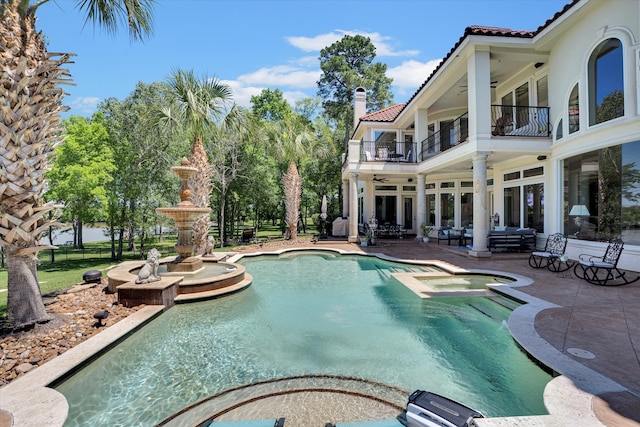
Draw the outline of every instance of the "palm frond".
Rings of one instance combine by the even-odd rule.
[[[153,33],[153,8],[154,0],[79,0],[76,7],[86,14],[85,24],[91,21],[94,25],[98,25],[102,27],[109,33],[113,35],[117,33],[118,23],[125,22],[129,30],[129,35],[131,40],[142,40]]]

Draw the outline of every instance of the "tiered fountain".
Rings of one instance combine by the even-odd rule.
[[[180,201],[175,207],[157,208],[157,212],[173,219],[177,227],[178,241],[175,246],[178,256],[169,262],[157,260],[155,267],[154,280],[136,281],[136,276],[141,270],[144,262],[124,263],[108,272],[109,290],[113,292],[118,291],[118,301],[125,306],[130,307],[142,304],[171,306],[175,303],[195,301],[216,297],[226,293],[234,292],[249,286],[252,280],[251,276],[245,273],[244,266],[228,262],[217,262],[226,259],[226,253],[217,258],[209,254],[204,265],[202,257],[193,255],[192,226],[197,217],[210,213],[210,208],[198,208],[190,201],[191,193],[188,184],[189,179],[198,169],[190,166],[187,159],[183,159],[180,166],[173,167],[172,171],[181,179]]]
[[[196,272],[202,268],[202,262],[201,258],[193,257],[192,228],[195,219],[210,212],[211,208],[201,208],[197,207],[190,201],[191,193],[188,183],[190,177],[197,172],[197,168],[189,166],[189,161],[184,157],[181,162],[181,166],[172,167],[172,171],[181,179],[182,183],[180,190],[180,201],[175,207],[157,208],[157,212],[173,219],[177,227],[178,241],[175,247],[176,251],[179,255],[173,262],[167,264],[167,272]]]

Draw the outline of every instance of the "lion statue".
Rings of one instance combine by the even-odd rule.
[[[205,252],[204,256],[214,256],[213,254],[213,250],[215,245],[215,241],[214,237],[210,235],[207,239],[205,247]]]
[[[147,260],[144,266],[140,270],[137,278],[135,282],[137,284],[143,284],[157,281],[162,280],[158,274],[159,260],[161,255],[157,249],[153,248],[148,253]]]

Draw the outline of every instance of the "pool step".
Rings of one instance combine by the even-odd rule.
[[[509,298],[503,297],[497,297],[493,298],[488,298],[493,302],[512,311],[521,306],[523,304]]]
[[[199,427],[285,427],[285,417],[281,418],[275,419],[257,420],[251,420],[229,421],[220,421],[208,420],[198,426]]]
[[[376,268],[381,277],[385,280],[389,280],[391,277],[391,273],[388,271],[383,269],[379,266],[376,265]]]
[[[488,303],[486,304],[475,303],[477,302],[466,304],[470,307],[479,312],[485,316],[501,324],[505,320],[507,316],[502,312],[505,308],[511,310],[503,305],[499,304],[491,299],[482,300]]]
[[[400,423],[397,418],[390,418],[392,419],[375,420],[365,421],[347,422],[329,423],[325,424],[325,427],[403,427],[405,424]]]
[[[245,272],[243,280],[232,285],[206,291],[181,294],[175,297],[175,304],[193,302],[217,298],[217,297],[239,291],[249,286],[252,282],[252,276]]]

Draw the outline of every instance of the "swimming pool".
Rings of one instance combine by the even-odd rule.
[[[381,260],[373,257],[327,253],[294,252],[282,255],[245,258],[240,262],[254,278],[253,285],[242,292],[219,299],[175,307],[154,320],[113,349],[56,388],[67,397],[70,407],[67,425],[153,425],[189,404],[231,387],[292,375],[323,374],[354,376],[397,386],[410,391],[419,388],[449,396],[481,411],[488,416],[546,414],[542,399],[543,389],[551,377],[530,360],[517,346],[504,324],[514,303],[501,296],[421,299],[392,277],[394,272],[429,271],[433,269]]]

